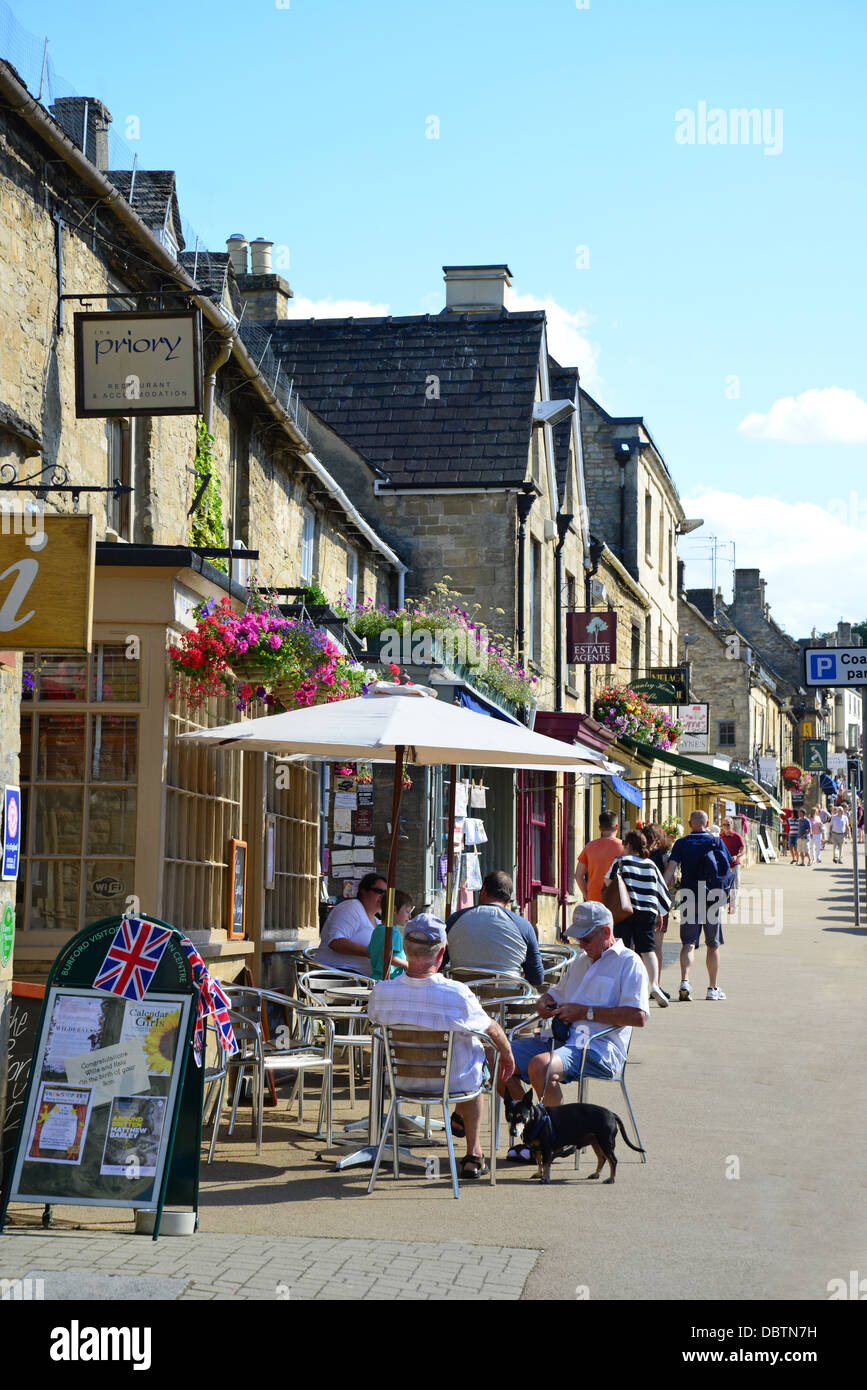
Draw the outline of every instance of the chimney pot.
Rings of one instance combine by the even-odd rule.
[[[236,276],[247,274],[247,261],[248,243],[246,238],[243,234],[237,233],[230,236],[227,240],[227,249]]]
[[[258,237],[250,244],[251,262],[251,274],[256,275],[272,275],[271,253],[274,242],[263,237]]]

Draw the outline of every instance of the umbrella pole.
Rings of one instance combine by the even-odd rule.
[[[447,870],[445,904],[444,915],[447,919],[451,912],[454,870],[454,838],[457,772],[457,764],[452,764],[450,771],[448,809],[447,838]]]
[[[399,827],[399,813],[403,787],[403,775],[405,746],[397,746],[394,764],[393,799],[392,804],[391,829],[387,875],[387,890],[384,915],[385,933],[383,946],[382,979],[386,981],[389,977],[392,954],[392,934]]]

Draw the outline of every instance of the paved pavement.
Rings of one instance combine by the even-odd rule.
[[[257,1159],[247,1123],[218,1143],[215,1162],[202,1168],[201,1231],[194,1237],[133,1237],[130,1213],[56,1207],[57,1231],[42,1232],[39,1208],[17,1207],[0,1243],[0,1276],[42,1277],[47,1298],[54,1271],[102,1276],[173,1281],[162,1296],[183,1298],[486,1297],[708,1300],[828,1299],[831,1281],[867,1277],[867,1186],[863,1163],[867,1126],[864,1081],[864,929],[852,925],[850,850],[844,867],[794,868],[782,862],[745,873],[753,917],[728,927],[721,980],[726,1002],[706,1002],[703,951],[694,970],[696,1002],[652,1010],[649,1026],[634,1037],[628,1080],[648,1158],[646,1166],[621,1143],[616,1185],[591,1184],[566,1161],[557,1162],[548,1188],[529,1180],[530,1169],[500,1165],[497,1187],[465,1183],[457,1203],[447,1183],[382,1173],[372,1198],[366,1197],[367,1168],[339,1174],[316,1159],[322,1144],[309,1137],[317,1108],[310,1102],[303,1127],[280,1106],[266,1111],[264,1154]],[[590,1087],[590,1099],[624,1112],[618,1088],[600,1083]],[[670,963],[662,981],[676,997],[679,969]]]

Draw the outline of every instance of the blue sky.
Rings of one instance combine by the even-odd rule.
[[[140,118],[139,165],[177,170],[183,214],[213,250],[232,232],[267,236],[289,251],[288,277],[305,313],[352,300],[356,313],[437,311],[443,303],[442,264],[508,261],[520,308],[536,300],[550,306],[552,351],[581,367],[584,382],[612,413],[643,414],[693,515],[706,516],[705,532],[737,543],[737,564],[764,568],[775,614],[793,634],[867,615],[863,581],[867,552],[867,353],[864,346],[865,100],[862,68],[867,34],[867,7],[853,0],[807,3],[592,0],[582,9],[571,0],[364,0],[245,0],[241,3],[153,0],[146,12],[104,1],[32,0],[13,9],[31,32],[48,36],[55,67],[79,93],[103,98],[121,135],[129,115]],[[677,142],[702,102],[716,134],[731,135],[731,110],[757,108],[769,122],[756,143]],[[837,571],[815,585],[797,577],[814,534]],[[691,563],[687,582],[710,583],[709,566]],[[686,541],[685,557],[708,548]],[[721,550],[719,579],[729,583]]]

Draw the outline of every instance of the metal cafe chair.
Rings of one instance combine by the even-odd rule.
[[[569,965],[577,957],[578,951],[564,943],[547,943],[539,947],[543,968],[543,977],[547,988],[560,979]]]
[[[490,1162],[490,1185],[496,1185],[496,1157],[499,1134],[499,1111],[496,1088],[499,1054],[495,1054],[490,1081],[468,1091],[456,1092],[448,1088],[455,1033],[447,1031],[433,1030],[402,1025],[377,1025],[374,1031],[382,1039],[391,1091],[391,1101],[376,1155],[367,1194],[372,1194],[389,1133],[392,1137],[393,1171],[395,1180],[399,1179],[399,1106],[403,1101],[424,1108],[437,1105],[442,1107],[454,1196],[459,1199],[459,1184],[448,1110],[449,1104],[469,1100],[480,1094],[490,1096],[491,1151]],[[487,1035],[473,1030],[474,1035],[489,1043]],[[414,1089],[408,1082],[424,1083],[421,1089]]]
[[[363,1080],[363,1056],[372,1047],[364,1008],[374,983],[370,977],[320,968],[300,975],[298,980],[299,994],[311,1005],[336,1022],[346,1026],[334,1034],[334,1049],[346,1049],[349,1061],[349,1086],[351,1107],[355,1105],[356,1058],[359,1066],[359,1080]],[[358,989],[354,1001],[350,1003],[351,991]]]
[[[322,1082],[317,1135],[322,1135],[325,1122],[328,1146],[332,1141],[332,1110],[333,1024],[327,1016],[321,1018],[325,1038],[321,1045],[292,1041],[292,1014],[301,1018],[320,1015],[319,1011],[302,1002],[274,992],[246,987],[227,986],[226,991],[232,1005],[228,1012],[239,1051],[225,1059],[225,1070],[221,1080],[208,1159],[212,1161],[221,1119],[229,1074],[234,1072],[236,1076],[228,1134],[233,1134],[242,1081],[247,1074],[253,1082],[253,1123],[257,1138],[257,1154],[261,1154],[266,1072],[295,1072],[298,1081],[308,1069],[322,1073]],[[263,1003],[273,1001],[285,1010],[287,1036],[273,1040],[266,1038],[262,1020]],[[287,1108],[291,1110],[295,1093],[294,1089]]]

